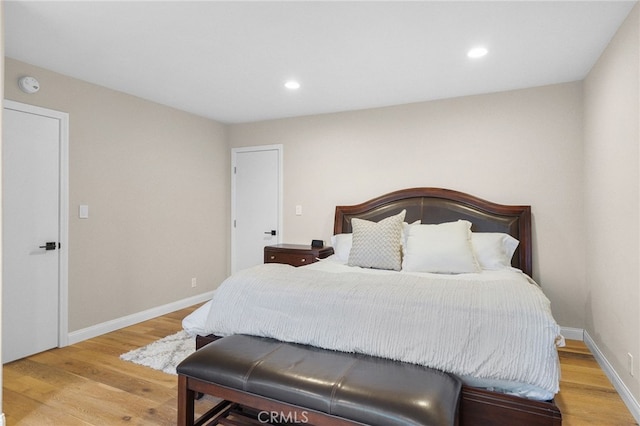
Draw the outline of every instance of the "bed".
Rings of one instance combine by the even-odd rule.
[[[460,424],[497,424],[560,425],[562,415],[552,399],[558,390],[559,366],[556,346],[562,344],[562,337],[550,311],[549,302],[532,278],[531,210],[529,206],[509,206],[492,203],[464,193],[440,188],[412,188],[393,192],[357,205],[335,207],[333,242],[335,254],[326,259],[301,268],[277,264],[265,264],[235,274],[222,284],[211,301],[183,321],[186,331],[199,335],[199,347],[219,335],[250,334],[346,352],[357,352],[424,365],[452,373],[462,378],[464,384],[460,406]],[[384,243],[400,238],[400,259],[395,244],[389,249]],[[392,251],[394,259],[389,262],[388,250]]]

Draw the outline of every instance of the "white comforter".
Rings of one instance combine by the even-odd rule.
[[[482,379],[500,388],[502,383],[523,384],[535,399],[549,399],[558,392],[559,368],[556,343],[561,340],[560,331],[551,314],[549,301],[536,284],[518,270],[495,271],[487,273],[446,276],[430,274],[376,273],[343,272],[353,270],[327,261],[301,268],[278,264],[265,264],[236,273],[225,281],[215,292],[206,321],[200,332],[222,335],[245,334],[262,336],[347,352],[356,352],[419,364],[453,373],[471,381]]]

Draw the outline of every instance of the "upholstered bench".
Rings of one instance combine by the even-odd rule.
[[[219,424],[261,424],[282,422],[318,425],[376,425],[383,426],[404,425],[457,425],[461,384],[458,378],[442,372],[416,365],[363,355],[339,352],[252,336],[236,335],[217,340],[198,350],[178,365],[178,425]],[[198,392],[224,400],[194,422],[194,400]],[[253,423],[242,423],[241,417],[246,414],[254,417]],[[236,420],[221,420],[235,416]],[[244,406],[244,414],[237,411]]]

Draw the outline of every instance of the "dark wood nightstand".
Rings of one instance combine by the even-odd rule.
[[[332,247],[312,247],[309,245],[287,244],[277,244],[279,245],[265,246],[264,251],[264,263],[279,263],[288,264],[294,266],[301,266],[316,262],[318,258],[323,259],[335,253]]]

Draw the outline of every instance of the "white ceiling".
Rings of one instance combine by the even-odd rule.
[[[575,81],[585,77],[636,1],[483,1],[293,2],[143,1],[139,2],[53,1],[40,2],[5,0],[5,50],[8,57],[223,122],[241,122],[369,108]],[[483,59],[469,60],[465,51],[481,43],[491,51]],[[303,86],[295,92],[283,88],[285,80],[296,78]]]

